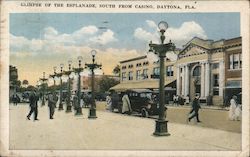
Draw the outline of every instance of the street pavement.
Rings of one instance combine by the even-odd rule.
[[[224,114],[222,113],[205,113],[205,111],[201,111],[201,116],[202,124],[198,124],[194,122],[190,122],[190,124],[180,124],[178,119],[186,116],[185,114],[186,110],[176,109],[169,108],[168,113],[169,119],[168,128],[171,136],[163,137],[157,137],[152,135],[154,131],[155,124],[155,120],[153,119],[107,112],[104,105],[97,103],[97,119],[88,119],[88,108],[83,108],[83,116],[74,116],[73,112],[71,113],[65,113],[65,110],[61,111],[56,110],[53,121],[49,119],[48,108],[47,106],[39,107],[38,115],[39,121],[27,120],[26,117],[30,107],[26,104],[16,106],[10,105],[10,122],[9,135],[10,149],[19,150],[25,149],[52,150],[60,150],[64,149],[69,150],[149,150],[226,150],[241,150],[241,133],[209,128],[204,126],[211,117],[205,117],[211,115]],[[230,127],[234,127],[233,123]]]
[[[196,125],[196,126],[212,128],[217,129],[234,132],[241,133],[241,121],[234,121],[228,120],[228,110],[217,107],[213,107],[201,106],[202,109],[199,112],[199,116],[202,123],[197,123],[195,122],[195,118],[188,124],[192,125]],[[167,112],[166,112],[168,120],[171,122],[176,123],[186,124],[187,122],[187,116],[190,110],[191,110],[191,106],[177,106],[169,105],[168,108]],[[97,109],[100,110],[104,111],[105,109],[105,102],[98,102],[97,105]],[[158,116],[150,116],[150,118],[158,119]],[[138,114],[134,113],[132,115],[138,116]]]

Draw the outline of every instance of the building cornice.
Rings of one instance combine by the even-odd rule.
[[[145,55],[143,56],[141,56],[129,59],[121,61],[120,62],[120,63],[124,63],[134,61],[144,59],[148,57]]]

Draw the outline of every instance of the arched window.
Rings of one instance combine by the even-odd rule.
[[[201,74],[201,67],[200,66],[196,66],[193,71],[193,76],[200,76]]]

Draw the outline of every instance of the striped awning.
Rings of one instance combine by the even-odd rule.
[[[158,79],[156,80],[147,80],[139,81],[123,82],[117,85],[110,88],[110,90],[121,91],[123,91],[131,89],[158,89],[159,87],[159,81]],[[165,82],[165,86],[166,86],[176,80],[174,79],[166,81]]]

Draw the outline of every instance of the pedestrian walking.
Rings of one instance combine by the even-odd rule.
[[[185,103],[187,105],[189,105],[190,101],[190,99],[189,95],[187,95]]]
[[[178,104],[183,106],[184,104],[184,100],[183,96],[178,96]]]
[[[107,105],[106,109],[110,111],[112,111],[112,102],[110,94],[109,93],[106,97],[106,101]]]
[[[77,110],[78,100],[77,92],[76,91],[73,97],[73,106],[74,110]]]
[[[242,112],[242,108],[240,104],[237,103],[237,106],[235,112],[237,122],[238,121],[241,119]]]
[[[175,95],[173,95],[173,104],[174,106],[177,105],[177,96]]]
[[[53,117],[55,109],[56,104],[58,100],[58,98],[55,92],[52,93],[54,94],[50,93],[49,92],[48,99],[48,103],[49,111],[49,115],[50,119],[53,119]]]
[[[16,93],[13,95],[13,99],[12,100],[14,105],[17,106],[18,100],[19,98],[17,94]]]
[[[196,117],[196,119],[198,123],[202,121],[199,120],[199,112],[198,114],[200,107],[201,109],[199,102],[199,95],[196,95],[192,103],[192,109],[189,113],[189,115],[190,115],[192,116],[188,117],[188,121],[189,123],[191,119],[195,117]]]
[[[34,114],[34,120],[38,120],[37,115],[38,117],[38,107],[37,103],[39,99],[39,97],[36,92],[37,91],[33,90],[29,98],[30,104],[30,111],[28,115],[27,114],[27,119],[30,120],[30,117],[33,112]]]
[[[132,112],[131,104],[128,96],[128,92],[126,91],[122,98],[123,105],[122,108],[122,113],[126,113],[131,114]]]
[[[230,101],[229,116],[229,120],[239,120],[241,116],[241,108],[239,104],[237,102],[237,96],[234,95],[231,99]]]
[[[119,112],[122,112],[122,107],[119,106],[119,100],[120,98],[117,92],[116,91],[112,91],[111,100],[111,111],[112,113],[117,106]]]

